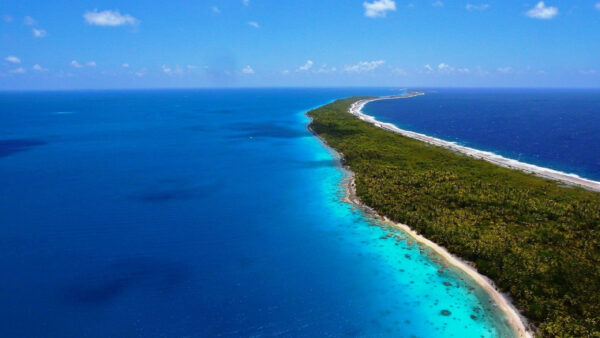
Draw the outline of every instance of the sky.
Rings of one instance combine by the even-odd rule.
[[[2,0],[0,4],[0,90],[243,87],[337,87],[345,86],[460,87],[600,87],[600,0],[501,1],[479,0],[215,0],[126,1],[106,0]]]

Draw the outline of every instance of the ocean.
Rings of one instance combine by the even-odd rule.
[[[399,128],[416,132],[480,150],[490,151],[508,158],[576,175],[593,180],[600,181],[600,90],[596,89],[424,89],[425,95],[408,99],[375,101],[366,105],[363,110],[365,114],[373,116],[380,121],[393,123]]]
[[[401,231],[387,228],[342,200],[344,172],[331,152],[307,130],[306,110],[346,96],[393,94],[389,89],[246,89],[34,92],[0,92],[0,261],[1,337],[104,337],[108,336],[179,337],[291,336],[320,337],[354,336],[359,337],[494,337],[511,335],[504,319],[485,292],[461,272],[446,266],[439,257],[409,239]],[[412,106],[404,110],[429,122],[419,104],[433,108],[437,96],[446,97],[447,109],[452,112],[451,94],[438,93],[399,102],[380,101],[367,106],[383,114],[387,104]],[[549,135],[551,139],[564,137],[562,132]],[[573,161],[581,161],[577,151],[572,152]],[[514,138],[502,137],[513,145]],[[456,100],[464,100],[457,91]]]

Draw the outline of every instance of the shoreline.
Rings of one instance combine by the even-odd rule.
[[[517,337],[526,338],[532,338],[535,334],[529,329],[530,325],[526,318],[520,314],[520,313],[512,303],[509,296],[498,290],[493,281],[478,272],[472,265],[451,253],[443,247],[419,234],[409,226],[405,224],[392,221],[386,217],[379,214],[372,208],[362,203],[355,192],[355,185],[354,174],[348,167],[342,166],[347,173],[343,183],[346,187],[344,201],[353,205],[364,212],[369,216],[378,220],[383,224],[399,229],[417,242],[422,244],[433,251],[451,266],[459,270],[465,274],[470,278],[486,292],[494,302],[500,312],[506,316],[509,325],[513,330]],[[341,157],[344,155],[337,154]]]
[[[423,134],[402,129],[393,124],[379,121],[374,117],[363,113],[362,110],[367,103],[381,100],[400,99],[426,95],[422,92],[411,92],[407,94],[372,98],[360,100],[353,103],[348,112],[361,120],[372,124],[382,129],[399,134],[403,136],[421,141],[428,144],[441,147],[476,159],[480,159],[510,169],[517,170],[550,180],[557,181],[570,186],[577,186],[586,189],[600,192],[600,182],[580,177],[578,175],[566,173],[556,170],[518,161],[490,152],[459,145],[458,144],[433,137]]]
[[[517,337],[527,338],[531,338],[535,335],[528,321],[516,308],[512,303],[509,296],[504,294],[498,290],[493,281],[481,274],[471,265],[457,256],[453,255],[443,247],[419,234],[409,226],[405,224],[392,221],[378,213],[372,208],[362,202],[356,194],[355,187],[355,176],[353,171],[349,167],[344,164],[344,154],[334,149],[322,138],[311,129],[309,121],[308,127],[309,131],[327,148],[339,164],[344,173],[344,177],[341,183],[345,187],[343,201],[352,205],[362,211],[368,216],[376,219],[384,225],[393,227],[402,231],[415,240],[433,251],[447,263],[467,275],[488,294],[498,308],[506,316],[509,325],[513,330]],[[384,99],[411,98],[415,96],[424,95],[424,93],[408,93],[410,94],[399,95],[382,98],[358,100],[350,106],[351,111],[358,104],[362,103],[358,112],[367,103],[372,101]],[[379,122],[371,117],[377,124]]]

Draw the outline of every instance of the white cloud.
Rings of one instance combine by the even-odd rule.
[[[250,2],[250,0],[242,0],[243,5],[245,6],[249,6]]]
[[[46,36],[47,36],[47,32],[45,30],[41,29],[32,28],[32,32],[34,36],[34,37],[38,38],[42,38]]]
[[[161,67],[161,68],[165,74],[170,75],[178,74],[177,75],[183,74],[183,69],[181,66],[177,65],[174,67],[168,66],[164,64]]]
[[[124,68],[129,68],[130,65],[127,63],[123,63],[121,66]]]
[[[288,75],[289,74],[289,70],[285,69],[287,70],[284,70],[280,73],[283,75]]]
[[[193,65],[187,65],[186,68],[190,70],[193,70],[198,68],[197,66]]]
[[[38,64],[36,64],[32,66],[32,69],[36,71],[48,71],[46,70],[48,69],[44,68]]]
[[[212,6],[211,9],[213,13],[220,14],[221,12],[221,10],[216,6]]]
[[[580,74],[585,75],[593,75],[597,74],[597,71],[594,69],[590,69],[588,70],[584,70],[580,71]]]
[[[31,26],[33,26],[37,24],[37,21],[31,17],[29,16],[25,16],[24,19],[23,23],[26,25]]]
[[[104,26],[112,26],[131,25],[135,25],[139,23],[139,20],[128,14],[123,15],[117,10],[106,10],[99,12],[95,9],[94,11],[88,11],[83,14],[83,16],[87,23],[91,25]]]
[[[539,19],[551,19],[558,15],[558,9],[557,7],[547,6],[545,5],[544,1],[540,1],[535,7],[526,12],[526,15],[529,17]]]
[[[448,65],[449,64],[444,63],[440,63],[438,66],[438,69],[441,70],[448,70],[452,68]]]
[[[147,68],[143,68],[137,72],[135,72],[135,75],[138,77],[143,77],[145,75],[146,69]]]
[[[444,5],[445,4],[441,1],[439,0],[434,2],[433,1],[432,6],[437,7],[443,7]]]
[[[176,65],[173,67],[163,64],[161,67],[162,70],[165,74],[170,75],[179,75],[183,74],[183,69],[180,65]],[[141,71],[144,73],[145,73],[145,68]]]
[[[253,27],[258,28],[260,27],[258,23],[253,21],[249,21],[248,24],[249,25]]]
[[[9,23],[13,21],[13,18],[11,16],[7,15],[3,15],[2,18],[4,22]]]
[[[26,70],[24,68],[20,67],[9,71],[10,73],[17,74],[22,74],[26,72]]]
[[[357,64],[348,66],[348,65],[344,67],[344,71],[349,72],[366,72],[371,71],[379,67],[385,63],[385,61],[381,60],[378,60],[374,61],[362,61]]]
[[[246,66],[242,69],[242,73],[247,74],[254,74],[255,72],[251,66],[248,65]]]
[[[306,71],[312,68],[313,64],[314,64],[312,60],[307,60],[305,64],[303,66],[299,67],[297,71]]]
[[[21,61],[18,57],[14,56],[10,55],[12,56],[6,56],[4,60],[14,64],[20,64],[21,62]]]
[[[595,4],[595,8],[598,10],[600,10],[600,2],[598,2]]]
[[[471,11],[475,10],[476,11],[483,11],[488,9],[490,5],[488,4],[479,4],[479,5],[467,3],[468,4],[464,7],[468,10]]]
[[[503,73],[509,73],[513,71],[512,67],[508,66],[504,67],[497,68],[498,72]]]
[[[466,67],[458,68],[456,68],[444,62],[442,62],[436,66],[432,66],[429,64],[424,65],[425,70],[426,68],[426,73],[450,74],[455,73],[465,74],[469,74],[471,73],[471,69]]]
[[[329,73],[337,71],[337,68],[335,67],[327,68],[327,65],[325,64],[323,64],[319,69],[314,72],[319,73]]]
[[[396,6],[395,1],[391,0],[375,0],[371,3],[367,2],[363,2],[363,4],[365,11],[364,15],[371,18],[385,17],[388,11],[396,11]]]
[[[70,64],[71,64],[72,67],[77,68],[81,68],[85,66],[75,60],[72,60]],[[94,67],[96,66],[96,62],[94,61],[90,61],[86,63],[84,65],[88,67]]]
[[[456,68],[446,63],[442,62],[442,63],[438,64],[437,69],[438,73],[443,74],[449,74],[456,73],[465,74],[469,74],[471,73],[471,69],[464,67],[460,68]],[[429,71],[427,72],[431,73],[435,71],[435,69],[429,65],[425,65],[425,68]]]

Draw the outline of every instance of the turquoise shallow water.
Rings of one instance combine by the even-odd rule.
[[[484,292],[459,273],[443,266],[428,250],[408,241],[402,231],[386,228],[342,201],[344,173],[333,156],[306,128],[306,110],[337,98],[355,95],[389,95],[389,89],[258,89],[252,90],[124,91],[0,93],[0,222],[0,244],[3,249],[0,265],[5,277],[0,281],[1,317],[0,336],[355,336],[484,337],[509,335],[507,328]]]

